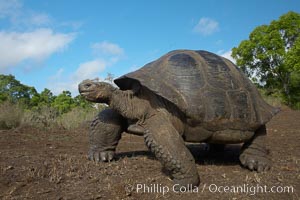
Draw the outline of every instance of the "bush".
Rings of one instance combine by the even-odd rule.
[[[300,110],[300,102],[296,103],[295,103],[292,108],[296,110]]]
[[[281,96],[280,92],[274,92],[272,93],[264,89],[259,89],[259,91],[264,100],[269,104],[275,107],[282,107],[284,101],[282,99],[282,94]]]
[[[79,128],[87,128],[89,124],[103,107],[95,108],[88,108],[76,107],[72,109],[72,110],[68,112],[63,114],[59,114],[59,112],[56,108],[45,106],[34,110],[27,110],[24,114],[22,121],[22,126],[29,126],[37,128],[46,129],[62,129],[73,130]]]
[[[57,122],[59,125],[61,127],[68,130],[73,130],[79,128],[84,128],[88,127],[90,123],[95,117],[98,114],[99,110],[94,108],[86,108],[76,107],[69,112],[65,113],[58,118],[57,121]]]
[[[0,129],[10,129],[18,127],[21,123],[23,115],[23,111],[21,107],[17,104],[13,104],[7,101],[6,102],[2,102],[0,105]]]
[[[42,106],[42,107],[34,109],[35,110],[26,110],[26,112],[24,114],[22,121],[22,125],[35,127],[38,128],[55,128],[58,126],[57,121],[59,114],[58,110],[52,107],[46,106]]]

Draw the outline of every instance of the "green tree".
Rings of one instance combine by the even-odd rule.
[[[31,97],[31,102],[30,104],[32,108],[37,109],[41,108],[42,107],[51,107],[51,106],[54,101],[56,97],[56,96],[52,95],[54,94],[48,89],[46,88],[40,93],[41,94],[37,93]]]
[[[69,91],[63,91],[62,93],[57,96],[54,100],[52,104],[52,106],[58,110],[60,114],[62,114],[68,112],[73,108],[76,107],[76,104],[74,100],[71,95],[71,92]]]
[[[12,103],[18,103],[26,107],[30,107],[31,105],[31,99],[32,97],[37,95],[38,94],[35,88],[34,87],[30,87],[26,85],[20,83],[20,81],[16,80],[14,76],[12,75],[4,75],[0,74],[0,103],[6,101],[8,101]]]
[[[53,94],[49,89],[45,88],[40,94],[40,104],[44,105],[49,106],[53,103],[56,97]]]
[[[290,105],[297,105],[300,101],[300,52],[300,14],[293,12],[288,12],[287,14],[283,15],[277,20],[272,21],[269,25],[265,25],[259,26],[252,31],[248,39],[241,42],[238,47],[233,48],[232,53],[232,57],[237,60],[237,65],[256,83],[272,92],[280,91],[285,101]]]

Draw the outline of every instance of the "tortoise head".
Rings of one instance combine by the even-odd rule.
[[[79,93],[87,100],[93,102],[100,103],[104,103],[108,104],[110,100],[112,93],[115,89],[113,86],[108,83],[104,82],[100,82],[97,80],[90,80],[88,79],[83,81],[78,85]]]

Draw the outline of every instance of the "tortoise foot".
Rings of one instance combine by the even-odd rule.
[[[115,153],[114,151],[102,151],[95,149],[90,149],[90,152],[89,150],[88,156],[89,160],[90,160],[98,162],[109,162],[113,160]]]
[[[253,148],[249,147],[248,149],[244,150],[241,154],[239,158],[242,165],[247,168],[251,170],[255,170],[258,172],[262,172],[267,171],[271,169],[272,163],[270,159],[268,151],[264,148]]]
[[[193,176],[181,178],[175,178],[173,179],[174,183],[174,189],[175,191],[179,191],[182,190],[183,187],[188,189],[191,190],[199,186],[200,182],[199,176],[198,173]]]

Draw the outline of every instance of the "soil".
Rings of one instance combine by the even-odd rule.
[[[199,174],[201,178],[201,183],[198,189],[182,188],[180,192],[173,191],[173,182],[162,169],[160,164],[148,150],[144,144],[143,138],[124,133],[117,150],[116,160],[108,163],[97,163],[87,160],[88,142],[88,130],[84,129],[75,131],[59,130],[44,130],[25,127],[13,130],[0,130],[0,199],[300,199],[300,111],[295,111],[285,108],[267,124],[268,136],[268,147],[272,155],[273,167],[270,171],[262,173],[252,172],[240,166],[238,158],[240,150],[240,145],[227,145],[223,152],[212,152],[208,151],[205,144],[187,144],[195,157]]]

